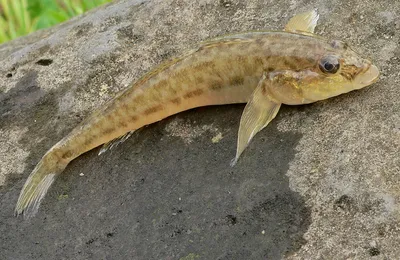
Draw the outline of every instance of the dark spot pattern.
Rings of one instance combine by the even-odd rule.
[[[261,90],[263,95],[267,95],[267,90],[265,84],[263,84]]]
[[[91,144],[96,137],[95,135],[94,137],[92,137],[86,138],[85,143],[84,141],[84,146],[87,146]]]
[[[201,89],[197,89],[192,91],[191,91],[187,93],[183,96],[186,100],[187,99],[202,95],[204,91]]]
[[[109,128],[107,128],[103,130],[103,134],[106,135],[108,135],[114,132],[115,130],[115,128],[111,127]]]
[[[231,78],[229,84],[231,86],[239,86],[244,84],[244,77],[240,76],[235,76]]]
[[[121,123],[120,121],[118,125],[120,128],[124,128],[128,127],[128,125],[125,121],[121,121]]]
[[[63,160],[64,159],[67,159],[71,157],[72,155],[72,151],[67,151],[61,156]]]
[[[162,110],[163,107],[161,105],[158,105],[154,106],[145,110],[143,114],[148,115],[155,113],[161,110]]]
[[[172,103],[178,105],[181,103],[181,99],[179,98],[175,98],[171,100]]]
[[[219,90],[223,88],[223,82],[221,81],[215,81],[211,83],[209,88],[212,90]]]
[[[228,215],[227,214],[226,219],[229,225],[235,225],[237,222],[237,217],[233,215]]]
[[[138,117],[134,115],[132,116],[130,116],[129,119],[131,122],[134,122],[138,120]]]
[[[336,209],[340,209],[348,211],[349,210],[353,207],[353,202],[352,198],[347,195],[342,195],[341,197],[334,202],[334,208]]]
[[[195,81],[197,84],[201,84],[204,83],[205,80],[203,79],[205,78],[200,75],[199,75],[195,77]]]
[[[36,64],[43,66],[48,66],[52,64],[53,62],[53,60],[51,59],[41,59],[37,61]]]
[[[376,256],[380,255],[380,250],[378,248],[374,247],[371,248],[370,247],[368,251],[370,256]]]

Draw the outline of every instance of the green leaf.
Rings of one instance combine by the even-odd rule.
[[[4,42],[9,40],[32,32],[38,29],[46,28],[67,20],[72,17],[85,12],[90,9],[108,2],[112,0],[0,0],[0,43]]]
[[[60,23],[69,19],[70,17],[67,12],[63,11],[57,11],[49,10],[48,12],[48,16],[52,18],[56,23]]]

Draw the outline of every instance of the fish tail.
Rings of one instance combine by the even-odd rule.
[[[68,163],[57,158],[51,149],[41,160],[34,169],[26,181],[20,194],[15,210],[15,215],[17,216],[23,214],[27,218],[33,217],[37,212],[42,199],[43,199],[51,185],[59,174],[63,171]]]

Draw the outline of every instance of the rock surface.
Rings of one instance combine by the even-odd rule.
[[[399,88],[400,44],[400,1],[352,1],[296,0],[271,1],[257,0],[201,0],[154,0],[150,1],[116,1],[49,30],[41,31],[0,46],[0,208],[0,259],[305,259],[397,259],[400,254],[400,158],[400,93]],[[282,108],[277,118],[253,140],[236,167],[230,168],[229,163],[235,152],[236,134],[243,105],[200,108],[182,113],[145,128],[116,148],[101,156],[97,156],[97,149],[85,154],[70,164],[62,177],[57,180],[46,197],[37,216],[29,221],[13,217],[13,210],[20,190],[26,178],[44,153],[93,110],[161,61],[193,47],[200,41],[231,32],[266,29],[280,30],[293,14],[316,8],[321,13],[317,33],[329,38],[344,39],[366,56],[371,56],[382,71],[381,80],[371,87],[312,105]]]

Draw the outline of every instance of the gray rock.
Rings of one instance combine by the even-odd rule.
[[[329,259],[397,259],[400,254],[400,176],[400,105],[399,76],[400,54],[399,23],[400,1],[288,1],[237,0],[225,1],[154,0],[150,1],[117,1],[48,30],[41,31],[0,46],[0,188],[0,250],[2,259]],[[371,87],[312,105],[293,107],[285,106],[274,121],[253,140],[236,167],[230,168],[229,163],[235,152],[236,134],[243,105],[200,108],[182,113],[145,128],[116,148],[99,157],[96,149],[83,155],[69,165],[62,177],[57,180],[43,202],[38,215],[29,221],[13,217],[13,210],[20,190],[28,175],[43,154],[93,110],[161,61],[193,47],[200,41],[231,32],[265,29],[280,30],[293,14],[317,8],[321,18],[316,32],[326,37],[344,39],[367,56],[371,56],[383,72],[380,81]]]

